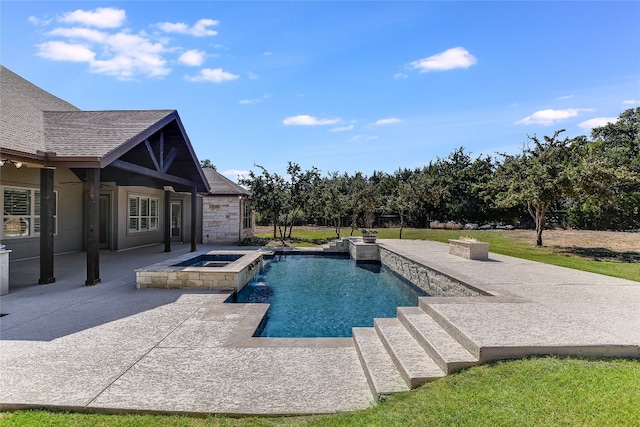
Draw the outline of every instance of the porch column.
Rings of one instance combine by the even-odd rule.
[[[171,212],[171,197],[172,191],[165,186],[164,195],[164,252],[171,252],[171,219],[172,221]]]
[[[197,217],[198,219],[197,210],[197,187],[193,186],[191,190],[191,248],[191,252],[195,252],[197,249],[196,245],[197,229]]]
[[[54,237],[55,227],[54,218],[55,210],[54,187],[54,168],[43,168],[40,172],[40,273],[39,284],[49,284],[55,282],[54,271]]]
[[[99,221],[100,213],[99,200],[100,172],[99,168],[87,169],[86,198],[86,209],[87,217],[86,224],[87,246],[87,276],[86,285],[94,285],[101,282],[99,271],[99,252],[100,248],[99,235]]]

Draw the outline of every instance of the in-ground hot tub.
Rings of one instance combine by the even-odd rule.
[[[191,253],[178,258],[168,260],[140,269],[136,269],[136,285],[138,289],[145,288],[194,288],[238,291],[258,273],[262,266],[262,252],[256,251],[209,251],[211,252],[197,254]]]

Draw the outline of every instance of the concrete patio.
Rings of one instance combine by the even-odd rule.
[[[187,253],[190,247],[176,246],[171,254],[164,253],[159,245],[123,252],[101,254],[101,285],[84,286],[85,270],[72,267],[83,264],[85,253],[55,256],[57,283],[37,286],[38,260],[15,261],[10,264],[11,293],[0,298],[0,353],[0,409],[40,407],[117,412],[137,411],[242,414],[309,414],[360,410],[375,404],[378,396],[409,388],[411,382],[403,374],[403,350],[398,351],[391,367],[384,367],[399,387],[377,389],[368,365],[366,351],[378,351],[379,345],[368,338],[398,340],[388,334],[401,323],[421,323],[428,318],[443,326],[473,356],[470,364],[530,354],[560,354],[640,357],[640,282],[623,280],[491,254],[489,261],[473,261],[449,255],[446,244],[421,241],[381,240],[383,247],[487,291],[491,296],[456,298],[424,298],[419,309],[400,310],[399,319],[377,321],[374,334],[362,327],[362,344],[350,338],[276,339],[250,337],[266,310],[266,305],[222,304],[229,293],[217,291],[166,289],[136,289],[134,269]],[[421,368],[430,355],[408,357]],[[222,248],[200,245],[197,252]]]

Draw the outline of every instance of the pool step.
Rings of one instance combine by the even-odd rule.
[[[374,395],[379,400],[383,400],[395,393],[409,390],[409,388],[400,374],[389,354],[383,344],[374,328],[352,328],[352,334],[353,338],[359,358],[363,366],[369,384]]]
[[[432,317],[419,307],[398,307],[398,319],[405,327],[411,335],[444,372],[448,374],[471,366],[477,365],[479,361],[477,357],[472,354]]]

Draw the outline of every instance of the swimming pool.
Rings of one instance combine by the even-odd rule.
[[[396,317],[397,306],[418,306],[418,297],[426,294],[377,264],[358,264],[347,257],[333,257],[309,255],[277,255],[267,262],[261,274],[243,288],[234,298],[239,303],[270,303],[270,307],[260,327],[253,336],[264,337],[351,337],[351,328],[356,327],[371,327],[375,317]]]

